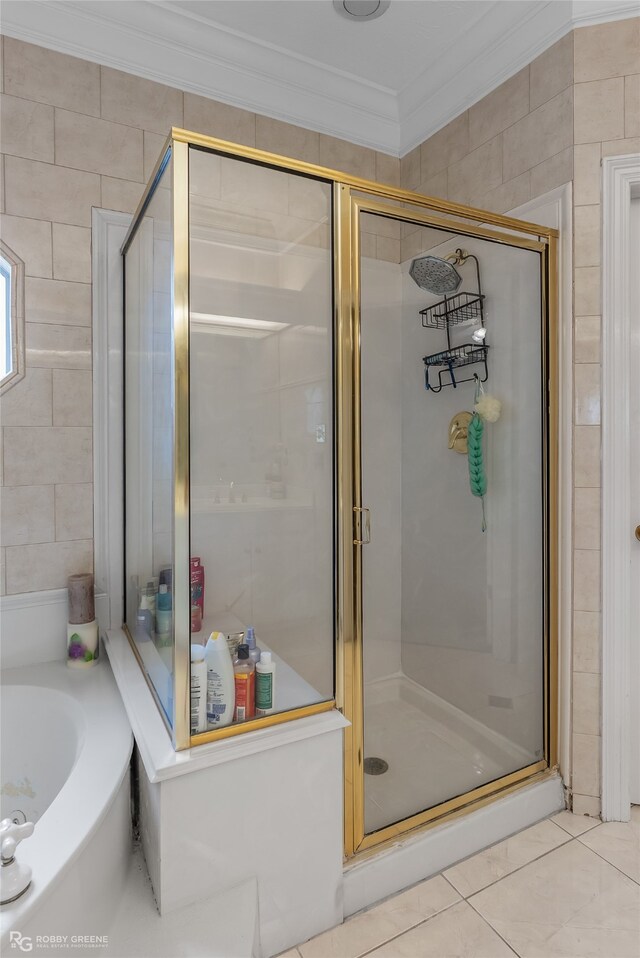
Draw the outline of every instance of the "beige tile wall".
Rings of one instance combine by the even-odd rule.
[[[600,451],[601,211],[600,206],[601,156],[640,152],[640,104],[636,96],[640,86],[640,18],[583,28],[574,34],[574,291],[575,428],[574,443],[574,540],[575,558],[573,653],[574,811],[582,813],[598,813],[600,808],[600,581]]]
[[[559,41],[526,68],[401,159],[401,186],[502,213],[561,184],[573,181],[574,211],[574,470],[573,715],[573,809],[580,814],[600,814],[600,340],[601,157],[640,151],[640,18],[581,28]]]
[[[573,156],[573,36],[569,34],[532,63],[401,159],[401,183],[403,187],[499,212],[504,212],[572,178]]]
[[[99,207],[133,213],[171,125],[176,125],[397,185],[401,166],[396,158],[111,69],[8,38],[0,38],[3,56],[0,103],[2,130],[0,227],[3,238],[26,263],[27,376],[0,401],[4,466],[0,530],[1,550],[0,592],[15,593],[64,587],[67,575],[93,567],[91,324],[91,207]],[[372,223],[364,239],[370,256],[399,261],[399,232],[389,235]]]

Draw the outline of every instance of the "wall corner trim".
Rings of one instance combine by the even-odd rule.
[[[631,267],[629,243],[630,206],[632,197],[640,187],[640,154],[604,158],[602,165],[603,247],[602,252],[602,606],[602,818],[606,821],[628,821],[630,817],[630,765],[631,721],[630,698],[631,627],[630,607],[631,595],[631,477],[630,448],[631,319],[630,310]]]
[[[92,212],[92,275],[93,287],[92,310],[93,366],[94,547],[96,589],[107,595],[107,606],[100,628],[120,627],[123,620],[123,452],[122,403],[123,375],[122,266],[119,249],[132,217],[123,213],[94,208]]]

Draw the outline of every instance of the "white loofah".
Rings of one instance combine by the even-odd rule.
[[[483,394],[474,405],[474,409],[482,419],[488,422],[496,422],[501,414],[501,401],[491,395]]]

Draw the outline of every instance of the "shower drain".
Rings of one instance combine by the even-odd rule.
[[[364,759],[364,770],[365,774],[374,775],[380,775],[385,773],[388,769],[388,763],[380,757],[369,757]]]

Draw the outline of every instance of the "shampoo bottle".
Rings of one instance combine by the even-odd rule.
[[[275,673],[275,664],[272,660],[271,652],[267,651],[261,651],[260,661],[256,665],[256,715],[263,715],[268,714],[274,711]]]
[[[154,633],[154,617],[150,608],[146,588],[141,592],[139,608],[137,614],[137,626],[148,633],[149,638],[152,638]]]
[[[232,723],[235,703],[234,670],[228,649],[226,635],[221,632],[212,632],[206,646],[205,653],[205,660],[207,668],[207,703],[206,708],[208,729],[216,729]]]
[[[198,632],[202,627],[202,623],[204,616],[204,596],[205,578],[204,567],[202,566],[200,557],[192,557],[190,561],[191,608],[191,632]]]
[[[240,722],[255,716],[255,665],[250,658],[250,651],[248,645],[242,643],[237,650],[237,657],[234,662],[235,694],[235,703],[234,722]]]
[[[156,618],[157,588],[157,579],[149,579],[145,590],[144,590],[146,597],[146,606],[150,611],[152,619],[153,628],[157,633]]]
[[[191,644],[191,680],[190,684],[191,694],[191,734],[194,735],[207,730],[207,666],[205,662],[205,647],[198,644]]]
[[[166,584],[160,584],[156,604],[156,628],[158,643],[163,646],[171,645],[172,605],[172,598],[170,593]]]

